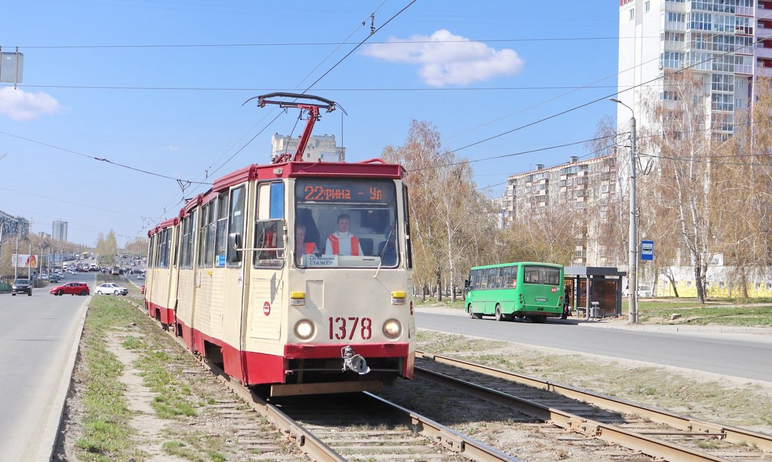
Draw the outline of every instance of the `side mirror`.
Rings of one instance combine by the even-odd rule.
[[[464,282],[464,286],[465,288],[469,287],[469,281],[467,278]]]
[[[228,236],[228,263],[236,263],[242,261],[242,238],[240,233],[230,233]]]

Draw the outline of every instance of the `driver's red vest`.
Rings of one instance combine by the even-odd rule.
[[[340,248],[339,241],[338,237],[331,233],[328,237],[331,243],[332,247],[332,254],[336,255],[340,255]],[[349,239],[351,239],[351,255],[355,256],[359,256],[358,248],[359,250],[359,241],[357,237],[353,236]]]
[[[306,244],[305,242],[305,254],[312,254],[314,253],[315,243],[311,242],[307,242]]]

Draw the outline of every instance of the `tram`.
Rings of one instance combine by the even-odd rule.
[[[356,163],[306,162],[301,159],[320,109],[333,110],[336,103],[316,96],[276,93],[258,97],[258,106],[277,104],[283,108],[294,107],[308,113],[308,120],[295,154],[278,156],[272,164],[248,166],[217,179],[210,190],[187,202],[178,215],[151,230],[145,296],[146,311],[181,338],[190,350],[220,365],[227,374],[248,386],[263,387],[273,396],[377,390],[401,377],[412,379],[415,350],[415,325],[411,286],[411,258],[408,196],[403,167],[376,159]]]

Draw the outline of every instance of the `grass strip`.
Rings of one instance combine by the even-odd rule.
[[[506,342],[471,338],[461,335],[418,330],[417,348],[424,351],[451,356],[472,362],[582,388],[713,421],[720,421],[731,425],[754,428],[765,426],[767,434],[772,426],[772,403],[769,390],[753,382],[741,383],[693,377],[662,367],[646,365],[631,365],[627,362],[608,359],[589,358],[583,355],[546,353],[540,350]]]
[[[128,423],[132,415],[122,394],[123,385],[118,379],[123,371],[123,364],[109,351],[105,341],[107,331],[130,323],[132,318],[123,305],[114,298],[102,297],[94,297],[91,301],[85,325],[81,348],[81,354],[84,364],[82,380],[86,385],[83,401],[85,415],[83,421],[83,436],[76,441],[76,447],[80,449],[79,456],[85,461],[119,461],[140,460],[142,455],[134,449],[132,438],[134,433]]]

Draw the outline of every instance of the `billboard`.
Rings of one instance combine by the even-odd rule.
[[[16,268],[37,268],[38,264],[38,256],[33,254],[13,254],[12,259],[13,266]]]

